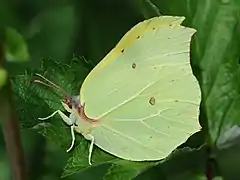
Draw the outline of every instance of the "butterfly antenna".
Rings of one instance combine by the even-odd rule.
[[[63,93],[64,95],[69,96],[69,94],[59,86],[54,83],[43,76],[39,74],[35,73],[34,75],[39,77],[43,79],[49,83],[50,83],[50,85],[46,83],[42,82],[44,81],[36,80],[32,81],[46,86],[52,88],[54,88],[59,91]]]

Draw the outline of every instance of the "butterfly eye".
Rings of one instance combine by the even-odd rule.
[[[71,110],[72,108],[72,99],[67,96],[66,96],[63,101]]]

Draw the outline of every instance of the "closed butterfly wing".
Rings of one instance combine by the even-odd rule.
[[[151,19],[138,24],[127,33],[116,46],[92,71],[85,80],[80,91],[80,101],[84,108],[85,113],[88,118],[94,119],[99,121],[98,125],[92,129],[92,134],[95,139],[95,144],[106,151],[121,158],[135,161],[152,160],[156,160],[164,158],[173,150],[187,139],[192,134],[199,130],[198,115],[200,100],[200,89],[197,81],[192,72],[189,60],[190,42],[195,30],[179,25],[185,19],[181,17],[162,16]]]

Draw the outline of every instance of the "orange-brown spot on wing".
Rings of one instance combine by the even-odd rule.
[[[136,63],[133,63],[132,66],[133,69],[137,68],[136,67]]]
[[[84,109],[85,108],[85,104],[83,104],[83,106],[78,107],[78,112],[81,118],[85,121],[91,123],[96,123],[100,121],[98,119],[94,119],[87,117],[87,116]]]
[[[149,102],[152,106],[153,105],[156,103],[156,99],[153,97],[152,96],[149,100]]]

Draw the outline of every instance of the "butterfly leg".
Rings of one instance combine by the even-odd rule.
[[[75,124],[71,125],[71,131],[72,141],[71,145],[67,150],[66,152],[68,152],[73,148],[75,141],[75,136],[74,129],[74,125]]]
[[[74,114],[70,114],[70,116],[69,117],[64,114],[64,113],[59,110],[56,111],[49,116],[44,118],[39,118],[37,119],[44,120],[48,119],[52,117],[57,113],[59,114],[63,121],[69,125],[71,125],[71,132],[72,140],[71,145],[67,150],[68,153],[73,147],[75,142],[75,136],[74,129],[76,125],[76,116]]]
[[[46,120],[54,116],[55,116],[56,113],[58,113],[64,122],[68,124],[68,125],[72,125],[73,123],[71,119],[72,118],[70,118],[64,114],[64,113],[59,110],[56,110],[55,112],[48,116],[44,118],[37,118],[40,120]]]
[[[72,124],[71,125],[71,131],[72,141],[71,145],[67,150],[68,153],[73,147],[75,142],[75,136],[74,129],[77,125],[76,124],[76,120],[77,120],[76,116],[72,113],[71,115],[70,113],[69,119],[70,119]]]
[[[89,154],[88,159],[89,165],[92,165],[91,161],[92,157],[92,154],[94,142],[94,136],[90,135],[92,134],[88,134],[84,136],[85,138],[91,141],[91,143],[89,149]]]

